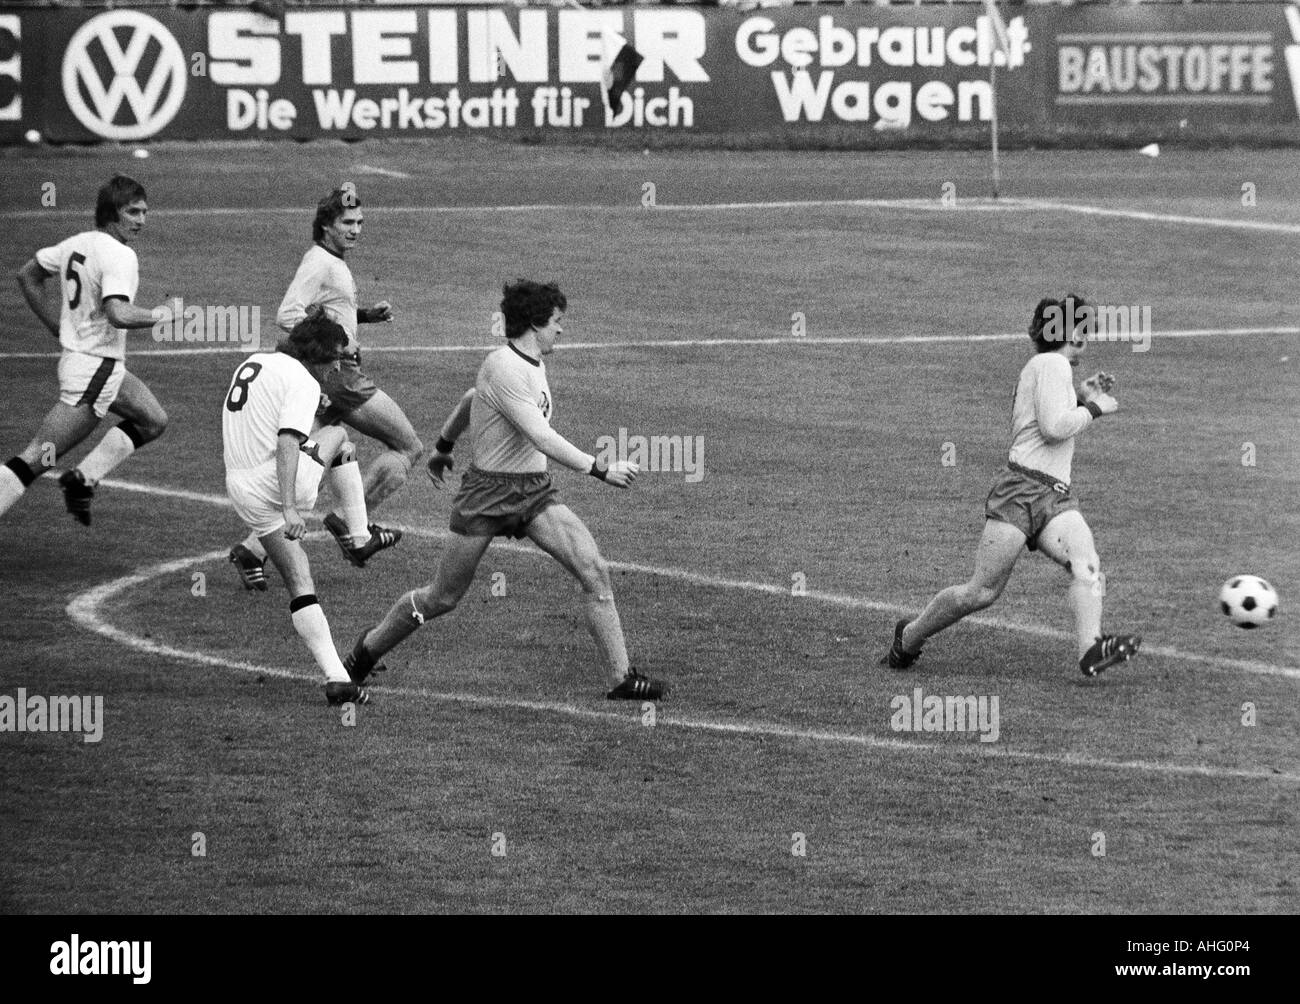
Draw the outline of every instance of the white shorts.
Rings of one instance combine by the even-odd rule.
[[[98,418],[104,418],[117,396],[127,371],[123,360],[100,357],[64,350],[58,364],[58,376],[61,402],[72,407],[89,404]]]
[[[280,495],[276,464],[272,461],[257,468],[227,472],[226,481],[227,492],[238,515],[249,528],[260,537],[278,530],[284,526],[283,507]],[[300,452],[297,474],[295,507],[305,516],[314,508],[324,468],[309,456]]]

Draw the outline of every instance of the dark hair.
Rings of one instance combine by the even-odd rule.
[[[1079,316],[1088,305],[1080,295],[1069,293],[1060,299],[1042,298],[1036,307],[1029,328],[1029,336],[1034,343],[1036,352],[1040,353],[1058,350],[1067,339],[1067,332],[1063,331],[1064,318],[1071,318],[1074,322],[1069,337],[1082,325],[1086,336],[1091,333],[1091,312]],[[1045,330],[1050,326],[1054,326],[1055,330]]]
[[[97,199],[95,217],[96,227],[101,228],[109,224],[118,222],[121,209],[135,201],[147,199],[144,187],[134,179],[118,173],[99,189]]]
[[[507,339],[514,339],[524,334],[532,327],[545,327],[550,321],[556,307],[562,312],[567,308],[567,299],[555,283],[542,284],[529,280],[519,279],[512,283],[507,283],[503,288],[504,295],[500,307],[505,319]]]
[[[294,326],[288,337],[278,343],[277,350],[291,356],[306,364],[320,365],[332,362],[339,358],[348,341],[348,335],[339,324],[326,315],[323,306],[316,304],[309,307],[306,316]]]
[[[361,205],[355,186],[352,182],[346,182],[319,201],[313,224],[313,240],[318,241],[323,239],[325,228],[331,225],[349,209],[356,208]]]

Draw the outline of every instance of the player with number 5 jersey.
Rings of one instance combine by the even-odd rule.
[[[135,180],[118,174],[99,190],[95,214],[96,227],[40,250],[20,268],[17,279],[27,303],[49,331],[60,340],[62,351],[58,366],[59,398],[25,449],[0,467],[0,515],[13,506],[40,474],[63,460],[65,454],[87,438],[110,411],[122,419],[76,467],[68,470],[59,478],[68,512],[84,525],[91,524],[90,504],[99,481],[136,450],[163,434],[168,417],[148,387],[125,367],[127,331],[173,322],[181,308],[176,300],[148,310],[134,305],[139,280],[137,256],[129,245],[144,231],[148,207],[144,188]],[[61,304],[56,312],[46,294],[46,280],[58,276]]]

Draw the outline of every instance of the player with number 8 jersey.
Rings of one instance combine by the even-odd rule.
[[[327,621],[316,596],[310,566],[301,542],[305,534],[304,514],[313,508],[322,476],[327,477],[344,513],[348,533],[366,543],[356,549],[363,558],[396,542],[368,532],[363,485],[353,447],[342,427],[327,426],[310,435],[321,399],[321,379],[338,369],[347,341],[346,331],[317,308],[294,327],[273,353],[255,353],[235,369],[222,410],[223,449],[227,491],[236,511],[265,550],[289,589],[291,621],[326,676],[326,697],[329,704],[366,703],[368,696],[351,678],[335,650]]]

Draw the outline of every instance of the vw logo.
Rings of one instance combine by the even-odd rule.
[[[185,97],[187,72],[184,54],[171,33],[157,20],[136,10],[115,10],[94,17],[79,28],[68,43],[62,66],[62,87],[70,110],[85,127],[105,139],[123,141],[147,138],[158,132],[174,118]],[[122,115],[124,103],[130,114]]]

